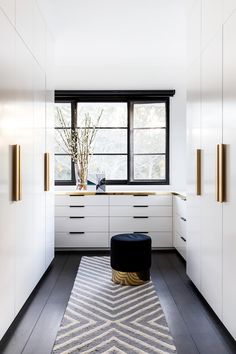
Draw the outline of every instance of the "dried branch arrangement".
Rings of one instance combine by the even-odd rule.
[[[67,126],[65,119],[61,110],[59,107],[56,107],[56,112],[59,123],[61,128],[57,130],[61,140],[60,142],[57,138],[57,143],[65,153],[70,154],[75,165],[75,170],[81,186],[80,190],[87,185],[87,180],[89,161],[93,153],[94,146],[94,142],[97,132],[96,127],[98,126],[103,113],[102,109],[94,125],[92,122],[92,119],[89,113],[85,113],[85,117],[80,127],[77,127],[71,131]]]

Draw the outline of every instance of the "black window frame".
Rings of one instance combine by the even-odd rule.
[[[71,103],[71,128],[72,130],[76,128],[77,120],[77,103],[82,102],[118,102],[127,103],[127,115],[128,113],[127,122],[127,180],[107,180],[106,185],[169,185],[170,155],[170,97],[174,96],[176,90],[148,90],[142,91],[138,90],[132,91],[88,91],[65,91],[57,90],[55,93],[55,103]],[[132,164],[131,160],[133,157],[132,148],[131,143],[132,145],[132,127],[133,105],[137,103],[157,103],[159,102],[165,102],[166,112],[166,147],[165,151],[166,161],[165,167],[166,169],[165,174],[166,178],[161,180],[132,180]],[[71,180],[55,180],[55,185],[65,186],[66,185],[76,185],[75,177],[75,173],[72,160],[71,162]],[[55,155],[63,155],[67,156],[69,154],[63,154],[55,153]]]

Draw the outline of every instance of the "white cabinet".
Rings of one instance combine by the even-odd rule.
[[[86,195],[78,195],[69,194],[65,195],[56,195],[55,200],[56,206],[97,206],[108,205],[108,196],[103,196],[105,195],[100,196]]]
[[[33,48],[33,34],[34,12],[34,6],[33,1],[35,0],[15,0],[15,8],[16,14],[15,12],[16,19],[15,21],[16,29],[27,45],[32,52]]]
[[[201,0],[195,0],[189,8],[187,14],[188,14],[187,19],[187,29],[188,27],[187,36],[187,55],[188,63],[193,63],[199,55],[201,47]]]
[[[222,23],[222,21],[223,15],[222,17],[223,1],[225,0],[203,0],[202,3],[202,16],[201,20],[202,26],[202,38],[201,42],[202,49],[204,49],[209,42],[215,35],[221,27]]]
[[[34,98],[33,105],[34,103],[33,130],[32,134],[33,136],[33,145],[32,147],[33,157],[33,223],[34,233],[31,233],[31,238],[33,238],[33,247],[32,252],[34,256],[34,278],[35,285],[45,271],[45,203],[44,180],[44,173],[43,173],[45,145],[45,73],[33,57],[33,94]]]
[[[201,262],[201,248],[200,250],[201,242],[201,197],[196,195],[196,154],[198,149],[201,149],[201,109],[200,64],[200,55],[190,66],[188,72],[187,108],[187,166],[188,164],[187,173],[187,221],[187,232],[188,236],[187,249],[187,273],[199,290],[200,288]]]
[[[16,36],[16,55],[17,59],[16,64],[16,105],[17,119],[15,127],[15,143],[21,146],[22,192],[22,201],[15,204],[15,223],[17,226],[16,249],[16,276],[15,291],[16,295],[15,300],[15,311],[18,312],[31,292],[34,279],[34,274],[27,271],[32,267],[34,260],[33,249],[34,233],[31,232],[34,228],[33,221],[33,209],[34,177],[33,173],[34,167],[34,135],[33,133],[34,115],[33,75],[33,59],[20,37]],[[27,223],[25,219],[27,217]]]
[[[152,206],[150,205],[159,206],[172,206],[172,196],[170,195],[147,195],[143,194],[143,195],[138,194],[135,194],[131,195],[118,195],[110,196],[110,206],[114,205],[118,206],[119,205],[124,206],[128,205],[134,206],[139,205],[143,205]]]
[[[186,215],[186,199],[181,196],[174,196],[173,201],[173,245],[182,256],[185,260],[186,258],[186,249],[187,237],[186,226],[187,222]]]
[[[152,248],[172,247],[172,195],[133,195],[118,195],[110,196],[110,237],[116,234],[129,232],[130,233],[141,233],[148,234],[152,239]]]
[[[61,248],[108,248],[109,230],[109,197],[103,195],[99,196],[89,195],[56,195],[55,233],[55,243],[56,247]]]
[[[6,15],[12,23],[13,24],[15,24],[15,0],[0,0],[0,6]]]
[[[189,174],[188,178],[187,213],[187,270],[188,274],[215,312],[236,340],[235,304],[236,288],[234,280],[234,270],[236,266],[236,244],[234,220],[236,209],[235,197],[236,193],[235,183],[236,175],[235,161],[236,157],[236,141],[235,137],[236,125],[235,121],[236,109],[236,52],[235,48],[236,32],[236,25],[235,2],[231,1],[204,1],[202,12],[202,50],[199,54],[201,70],[197,72],[200,88],[199,101],[200,113],[198,117],[200,129],[195,129],[196,116],[193,109],[188,110],[188,168]],[[192,150],[198,148],[192,138],[197,131],[199,146],[202,150],[201,173],[202,187],[200,196],[194,195],[193,183],[196,169],[192,162]],[[216,189],[220,190],[219,186],[226,187],[226,196],[221,203],[216,201]],[[216,148],[217,144],[224,144],[223,158],[225,158],[225,162],[217,158]],[[218,171],[223,171],[223,178],[216,179],[216,167],[218,163]],[[193,107],[192,102],[193,95],[188,95],[188,106]],[[223,3],[224,15],[221,19],[220,10]],[[195,71],[195,67],[190,63],[190,70]],[[188,91],[192,91],[191,84]]]
[[[53,240],[54,236],[53,228],[47,230],[46,237],[46,213],[44,183],[44,156],[46,139],[45,124],[45,81],[46,73],[29,48],[28,38],[23,27],[27,28],[29,23],[33,23],[32,13],[26,11],[31,1],[17,1],[18,16],[21,11],[21,24],[18,28],[21,33],[19,34],[14,26],[8,19],[4,12],[0,9],[0,40],[3,44],[0,53],[0,87],[1,91],[0,100],[0,155],[1,163],[0,186],[0,210],[1,214],[0,225],[0,274],[1,280],[0,303],[0,340],[4,334],[47,268],[53,257],[53,242],[46,244],[46,239]],[[14,144],[19,144],[21,149],[21,164],[22,197],[20,201],[12,202],[12,180],[13,176],[12,159],[12,148]],[[47,212],[50,216],[52,226],[54,222],[54,206],[51,202],[47,207]],[[0,7],[6,2],[0,1]],[[51,179],[51,186],[55,182]],[[9,0],[9,10],[11,2]],[[50,137],[47,138],[49,144]]]
[[[108,248],[111,237],[116,234],[129,232],[132,233],[147,233],[152,239],[152,248],[165,247],[172,247],[172,195],[140,195],[140,193],[136,195],[90,195],[85,193],[85,195],[56,195],[56,212],[55,223],[56,247],[61,248],[69,248],[73,247],[78,248]]]
[[[46,59],[45,63],[46,67],[45,96],[46,111],[45,120],[45,152],[49,153],[49,190],[45,194],[45,239],[46,255],[45,253],[46,269],[50,264],[54,257],[54,245],[55,241],[54,228],[55,201],[54,194],[54,141],[55,143],[54,134],[54,90],[53,59],[54,47],[52,38],[49,32],[46,30]]]
[[[236,52],[235,44],[236,38],[236,12],[225,24],[223,29],[224,37],[223,41],[224,45],[223,50],[223,95],[224,99],[223,104],[223,141],[226,145],[226,154],[227,158],[226,163],[226,185],[227,191],[226,201],[223,205],[223,322],[232,335],[236,340],[236,323],[235,319],[236,307],[236,287],[235,280],[236,258],[236,241],[235,226],[236,204],[236,187],[235,183],[236,179],[236,119]]]
[[[222,143],[222,32],[220,29],[217,34],[209,44],[202,54],[201,84],[202,110],[201,132],[202,148],[202,185],[201,208],[202,219],[201,238],[201,292],[219,317],[222,318],[222,222],[222,204],[216,202],[216,175],[215,171],[216,165],[216,145]]]
[[[38,6],[37,2],[34,0],[33,3],[33,42],[32,51],[36,59],[42,68],[45,69],[46,61],[46,26]]]
[[[1,281],[0,302],[0,339],[11,323],[14,317],[14,298],[15,276],[15,265],[14,261],[15,253],[15,239],[16,235],[14,223],[15,213],[15,209],[13,204],[10,199],[11,187],[10,173],[11,169],[11,150],[10,146],[14,143],[14,138],[11,127],[15,124],[15,117],[14,112],[15,104],[13,99],[14,93],[14,31],[10,25],[8,20],[0,9],[0,43],[4,43],[4,50],[0,50],[0,89],[1,93],[0,98],[0,158],[1,162],[0,185],[0,213],[1,217],[0,228],[0,277]]]
[[[236,8],[236,0],[222,0],[223,2],[223,21],[224,23],[233,12]]]

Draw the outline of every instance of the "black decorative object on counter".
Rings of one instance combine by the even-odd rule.
[[[106,189],[106,182],[105,175],[103,174],[96,174],[97,183],[96,184],[96,193],[104,193]]]

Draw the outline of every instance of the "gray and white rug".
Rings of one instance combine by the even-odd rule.
[[[176,349],[157,295],[154,287],[151,281],[143,285],[135,287],[117,285],[112,283],[111,278],[110,257],[83,257],[75,281],[72,291],[53,349],[53,354],[88,353],[147,354],[159,353],[163,354],[176,353]]]

